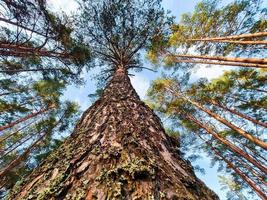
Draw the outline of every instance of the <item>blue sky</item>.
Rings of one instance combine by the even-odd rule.
[[[92,72],[83,74],[85,81],[86,79],[86,84],[78,87],[74,86],[69,86],[65,93],[64,98],[70,100],[78,102],[83,110],[87,109],[91,104],[88,94],[94,93],[96,88],[96,81],[92,79],[93,75],[98,72],[94,71]],[[225,195],[225,191],[221,190],[218,180],[218,174],[215,168],[210,168],[210,162],[206,155],[203,155],[203,159],[199,160],[197,164],[204,168],[207,173],[204,175],[197,173],[197,175],[201,180],[205,182],[207,186],[213,190],[219,195],[222,200],[226,199]],[[131,82],[141,98],[144,99],[146,98],[146,92],[149,87],[151,81],[157,78],[161,73],[155,73],[148,71],[143,71],[139,73],[136,73],[134,77],[131,77]],[[201,1],[197,0],[163,0],[163,4],[164,8],[171,11],[173,16],[174,14],[179,20],[179,16],[183,13],[188,12],[192,12],[196,4]],[[193,75],[193,79],[197,79],[203,77],[210,79],[220,75],[225,70],[218,66],[213,66],[212,68],[208,68],[202,65],[195,71]],[[57,10],[63,10],[68,13],[76,10],[77,4],[72,0],[47,0],[50,4],[52,9]],[[228,0],[221,1],[225,4],[232,1]],[[148,66],[150,62],[146,61],[145,62],[144,66]],[[266,6],[267,0],[263,2]]]

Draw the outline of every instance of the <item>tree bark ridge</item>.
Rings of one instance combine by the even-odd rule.
[[[195,175],[190,163],[182,159],[177,149],[179,142],[166,134],[159,119],[148,106],[142,102],[133,88],[125,71],[118,69],[112,79],[107,86],[101,98],[97,101],[85,112],[76,126],[72,134],[59,149],[54,152],[44,161],[40,165],[32,174],[11,192],[9,199],[15,200],[32,198],[40,200],[49,199],[84,199],[88,200],[95,199],[143,199],[168,199],[207,200],[215,200],[219,199],[216,194],[207,188]]]

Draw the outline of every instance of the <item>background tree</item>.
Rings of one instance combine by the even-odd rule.
[[[265,39],[267,35],[266,10],[262,5],[262,0],[249,1],[247,0],[235,1],[223,7],[218,0],[212,1],[201,1],[195,8],[195,12],[182,15],[181,21],[171,27],[172,32],[168,35],[163,35],[154,38],[154,42],[148,55],[153,61],[164,61],[167,65],[176,63],[179,67],[182,63],[205,64],[210,64],[226,66],[254,67],[259,68],[266,68],[266,61],[263,56],[266,54],[266,43]]]
[[[1,149],[0,154],[1,159],[0,166],[1,164],[0,177],[1,190],[5,195],[5,191],[9,189],[18,181],[29,173],[52,148],[63,139],[65,134],[70,129],[77,118],[78,114],[77,105],[71,102],[59,100],[66,85],[64,81],[46,80],[28,83],[21,83],[15,82],[10,79],[5,79],[0,81],[2,81],[0,111],[0,145]]]
[[[67,79],[68,77],[79,80],[78,76],[90,57],[89,48],[84,45],[82,37],[72,31],[74,30],[74,26],[70,18],[65,15],[61,16],[55,14],[48,10],[47,7],[46,1],[32,0],[13,1],[5,0],[1,2],[1,12],[0,21],[2,22],[0,28],[0,37],[1,43],[0,48],[1,68],[0,73],[7,75],[12,75],[23,72],[36,72],[43,74],[41,75],[49,76],[53,75],[62,79]]]
[[[83,83],[80,75],[90,58],[90,54],[89,47],[84,45],[82,37],[76,32],[74,32],[74,25],[71,18],[64,14],[58,15],[48,10],[46,1],[32,0],[13,1],[3,0],[0,4],[0,9],[1,13],[0,20],[0,60],[1,64],[0,71],[0,120],[1,166],[0,174],[1,180],[1,191],[5,195],[7,190],[11,188],[15,183],[29,173],[41,161],[42,155],[46,155],[57,142],[63,139],[59,134],[64,134],[70,129],[78,114],[78,108],[76,104],[62,101],[61,97],[66,86],[71,83]],[[34,158],[38,156],[38,160]]]
[[[149,93],[152,107],[168,118],[171,124],[175,127],[181,125],[190,133],[194,134],[194,140],[201,140],[194,145],[191,138],[186,145],[194,146],[199,150],[199,145],[203,146],[203,150],[213,157],[213,164],[219,163],[219,170],[225,169],[228,175],[230,173],[236,186],[238,186],[238,190],[245,190],[249,187],[263,199],[266,198],[264,192],[266,189],[266,178],[264,174],[266,173],[266,159],[264,158],[265,150],[255,143],[255,140],[250,140],[240,134],[239,129],[245,130],[250,136],[260,138],[264,145],[264,133],[266,130],[266,110],[264,106],[261,106],[256,109],[252,107],[262,98],[265,98],[264,92],[255,94],[255,91],[263,91],[266,86],[266,80],[262,81],[266,75],[255,70],[249,69],[245,70],[233,71],[226,72],[222,76],[211,81],[204,80],[194,83],[186,84],[177,78],[166,78],[155,81]],[[243,101],[230,97],[234,95],[240,97]],[[249,87],[255,84],[254,91]],[[186,132],[180,130],[180,134]],[[186,133],[183,137],[189,137]],[[195,152],[199,155],[199,151]],[[225,120],[221,121],[222,117]],[[232,169],[229,172],[228,168]]]
[[[235,175],[234,182],[240,191],[249,186],[263,199],[267,198],[259,191],[266,191],[266,180],[260,175],[254,172],[254,164],[261,168],[260,174],[266,170],[266,161],[263,155],[267,145],[264,136],[266,129],[266,118],[262,117],[266,112],[266,83],[265,76],[266,60],[264,56],[266,52],[266,9],[261,5],[262,1],[234,1],[227,5],[221,5],[219,1],[203,1],[198,4],[193,13],[184,14],[180,22],[170,28],[172,33],[168,35],[159,35],[154,38],[147,57],[157,65],[163,64],[169,69],[174,70],[161,80],[161,85],[156,81],[151,93],[151,98],[157,109],[166,117],[170,117],[171,121],[175,122],[174,125],[181,124],[190,132],[199,133],[199,127],[204,134],[199,140],[207,146],[214,146],[209,148],[217,160],[230,164]],[[227,66],[237,71],[229,71],[219,78],[211,81],[200,80],[193,85],[189,75],[199,64],[211,65]],[[231,156],[240,158],[244,155],[248,161],[235,159],[227,160]],[[167,90],[168,86],[172,86],[172,90]],[[255,140],[247,139],[252,136]],[[219,144],[210,141],[219,141]],[[260,159],[254,161],[250,158]],[[183,78],[179,75],[186,74]],[[244,181],[247,177],[251,180]],[[223,151],[220,146],[224,146]],[[241,71],[238,67],[243,68]],[[229,147],[231,152],[229,155]],[[237,168],[241,168],[241,172]]]

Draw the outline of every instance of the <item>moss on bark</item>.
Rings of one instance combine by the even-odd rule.
[[[32,174],[11,192],[9,196],[10,200],[35,199],[41,200],[52,199],[85,199],[89,200],[94,199],[126,199],[137,200],[150,199],[209,200],[214,200],[218,199],[217,195],[207,188],[195,175],[189,162],[182,159],[177,149],[178,144],[166,134],[158,117],[154,114],[152,110],[141,101],[133,88],[127,75],[123,73],[116,73],[106,88],[101,98],[83,114],[73,133],[58,150],[54,152],[34,170]]]

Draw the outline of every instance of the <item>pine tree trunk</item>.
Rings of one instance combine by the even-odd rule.
[[[257,33],[245,34],[237,35],[227,36],[221,37],[207,38],[191,39],[192,41],[195,40],[200,40],[202,41],[209,40],[207,41],[212,40],[220,40],[235,39],[251,38],[259,37],[263,37],[267,36],[267,32],[259,32]]]
[[[226,158],[220,153],[218,149],[212,146],[212,144],[204,140],[206,144],[210,146],[210,147],[217,157],[218,157],[224,161],[230,169],[231,169],[243,179],[252,189],[262,200],[265,200],[267,197],[264,191],[262,191],[262,188],[258,186],[255,182],[246,175],[242,170],[235,166],[235,164],[230,160]],[[204,139],[202,138],[198,135],[202,140]]]
[[[267,68],[267,64],[263,64],[247,63],[230,62],[222,61],[208,61],[204,60],[184,59],[180,59],[173,57],[173,62],[182,63],[188,63],[205,64],[217,65],[230,66],[236,66],[245,67],[262,68]]]
[[[267,142],[264,141],[256,137],[240,128],[233,124],[229,121],[217,114],[210,110],[205,108],[201,105],[198,103],[187,98],[183,97],[183,99],[189,102],[194,105],[201,110],[218,121],[222,123],[247,139],[259,146],[263,148],[263,149],[267,149]]]
[[[252,122],[253,123],[264,127],[267,128],[267,123],[262,122],[246,115],[242,113],[235,109],[229,108],[226,106],[224,106],[224,105],[213,100],[209,100],[207,101],[214,105],[219,107],[227,111],[240,117]]]
[[[80,121],[77,125],[73,133],[58,150],[54,152],[25,180],[20,185],[14,188],[9,198],[13,200],[20,199],[76,199],[74,200],[84,199],[88,200],[95,199],[103,200],[108,199],[138,199],[142,200],[151,199],[159,199],[214,200],[218,199],[217,195],[207,188],[195,175],[189,162],[182,159],[177,149],[178,142],[166,135],[159,118],[154,114],[152,110],[141,101],[131,85],[128,77],[122,69],[118,69],[106,88],[102,97],[84,113]]]
[[[8,19],[6,19],[2,17],[0,17],[0,21],[4,22],[11,25],[16,26],[30,32],[30,33],[34,33],[43,37],[47,38],[48,36],[42,33],[35,30],[22,25],[22,24],[15,22],[12,21]]]
[[[186,41],[202,42],[205,42],[203,41],[207,42],[220,43],[229,43],[233,44],[246,45],[266,45],[267,43],[267,41],[261,41],[263,40],[255,41],[248,41],[232,40],[215,40],[209,39],[211,40],[207,39],[204,40],[200,39],[190,39]]]
[[[4,180],[4,177],[13,169],[18,166],[21,162],[25,160],[30,152],[49,132],[46,132],[44,133],[32,144],[20,155],[14,160],[12,161],[6,166],[2,169],[0,171],[0,182],[1,184],[1,180]],[[31,139],[30,137],[29,139]]]
[[[196,119],[191,115],[187,115],[186,118],[191,121],[198,125],[200,128],[204,129],[207,133],[212,135],[212,137],[216,139],[228,147],[233,152],[240,156],[241,156],[251,163],[256,167],[262,171],[263,173],[267,173],[267,167],[266,167],[260,163],[255,159],[252,157],[247,153],[237,146],[230,142],[226,139],[222,137],[214,131],[213,130],[212,128],[202,123]]]
[[[175,54],[174,56],[178,58],[192,58],[208,60],[228,61],[231,62],[246,63],[263,64],[267,64],[267,59],[255,58],[245,58],[235,57],[237,58],[232,57],[214,56],[203,55],[199,55],[181,54]]]
[[[10,123],[3,126],[0,126],[0,131],[1,131],[11,128],[16,125],[20,123],[24,122],[36,116],[44,113],[54,108],[54,105],[53,105],[51,106],[50,106],[46,108],[44,108],[36,112],[33,112],[24,117],[21,118],[13,122],[10,122]]]
[[[8,56],[21,57],[25,57],[32,56],[32,55],[44,57],[57,58],[71,58],[71,55],[67,53],[63,52],[62,53],[56,52],[51,51],[41,50],[36,49],[35,51],[26,51],[10,50],[2,50],[0,47],[0,55],[3,56]]]

